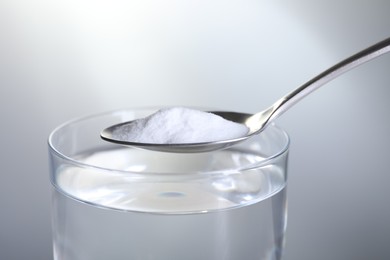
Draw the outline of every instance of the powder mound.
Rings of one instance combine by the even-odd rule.
[[[193,109],[181,107],[172,107],[163,109],[147,117],[135,120],[116,129],[113,133],[113,137],[120,140],[131,142],[145,143],[164,144],[197,143],[217,141],[238,138],[247,134],[249,130],[245,125],[226,120],[221,117],[214,114]]]

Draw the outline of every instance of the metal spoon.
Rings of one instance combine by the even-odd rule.
[[[157,151],[183,153],[192,153],[213,151],[223,149],[243,141],[252,136],[261,132],[275,119],[286,111],[296,103],[309,94],[323,85],[348,71],[362,64],[386,53],[390,51],[390,37],[357,53],[329,68],[306,83],[275,102],[272,106],[265,110],[252,115],[243,113],[220,111],[208,111],[234,122],[245,124],[249,129],[248,135],[235,139],[211,142],[197,143],[160,144],[128,142],[124,140],[120,140],[113,138],[113,131],[117,128],[132,121],[111,126],[105,129],[101,132],[101,138],[110,142]]]

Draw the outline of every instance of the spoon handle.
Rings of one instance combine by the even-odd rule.
[[[343,60],[315,77],[306,83],[291,92],[277,101],[270,109],[272,115],[271,115],[268,121],[269,123],[274,119],[282,114],[292,106],[304,97],[328,82],[334,79],[344,73],[360,65],[384,54],[390,51],[390,38],[386,38],[386,39],[375,44]]]

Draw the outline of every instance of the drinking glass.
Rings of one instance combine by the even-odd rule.
[[[213,152],[186,154],[157,152],[138,149],[105,142],[100,137],[100,131],[110,125],[147,116],[159,108],[141,108],[115,111],[73,120],[56,128],[49,137],[50,175],[52,186],[52,214],[54,260],[114,260],[118,259],[135,260],[250,260],[281,259],[286,223],[286,190],[289,141],[288,135],[275,125],[269,126],[265,131],[243,143],[227,149]]]

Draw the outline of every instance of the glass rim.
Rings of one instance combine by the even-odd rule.
[[[149,175],[169,175],[171,174],[177,176],[177,173],[163,172],[140,172],[104,167],[86,163],[76,159],[72,156],[66,155],[57,148],[53,140],[56,133],[62,129],[73,124],[95,118],[127,112],[133,112],[151,110],[156,110],[163,108],[163,106],[145,106],[143,107],[137,107],[117,109],[107,111],[99,113],[91,114],[77,117],[66,121],[54,128],[50,133],[47,140],[48,145],[50,150],[54,152],[59,157],[76,166],[85,167],[102,171],[120,173]],[[237,172],[237,171],[248,170],[265,165],[270,161],[281,156],[287,152],[288,152],[290,145],[290,138],[287,132],[272,122],[267,128],[271,127],[278,130],[284,138],[282,147],[270,155],[261,159],[261,160],[251,163],[246,164],[241,167],[223,169],[225,174],[230,171]],[[201,171],[202,175],[207,174],[220,173],[220,170],[216,170],[212,171]],[[191,172],[184,175],[188,176],[194,174],[199,174],[199,172]],[[223,150],[218,150],[213,152],[206,152],[201,154],[209,154]],[[196,109],[203,110],[206,108],[198,107],[190,107]],[[234,146],[230,148],[239,152],[242,149],[236,149]],[[194,153],[198,155],[202,153]],[[255,138],[255,137],[250,137],[250,139]],[[149,151],[152,153],[155,151]]]

